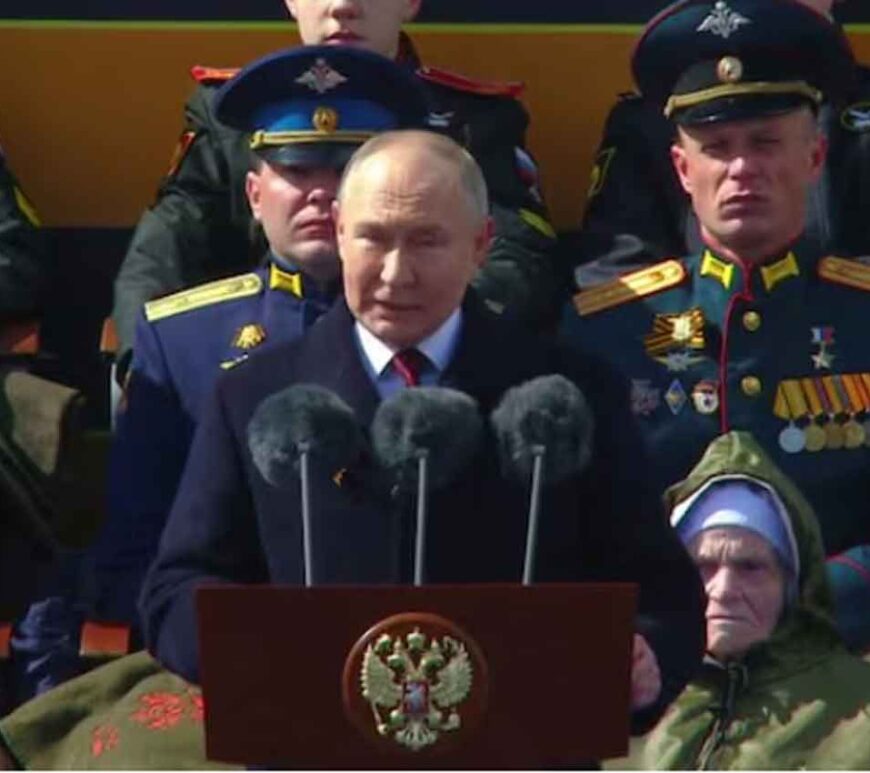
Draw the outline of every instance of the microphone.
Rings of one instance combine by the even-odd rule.
[[[376,459],[393,483],[393,496],[410,495],[416,490],[417,504],[417,524],[414,569],[414,585],[422,585],[424,574],[427,507],[427,491],[443,488],[471,461],[480,445],[483,432],[483,423],[475,400],[462,392],[444,387],[417,387],[401,390],[381,403],[374,416],[371,428],[371,442]]]
[[[301,500],[304,578],[306,587],[313,585],[312,572],[311,517],[309,481],[311,464],[330,475],[354,462],[363,446],[363,438],[353,410],[332,391],[312,384],[296,384],[275,393],[263,400],[254,412],[247,429],[248,446],[257,469],[269,484],[278,488],[288,488],[299,478],[301,489]]]
[[[531,584],[534,573],[537,547],[541,490],[544,481],[554,485],[583,470],[591,460],[594,434],[594,419],[586,399],[578,387],[564,376],[553,374],[539,377],[508,390],[491,416],[491,425],[495,434],[502,471],[505,477],[512,478],[524,485],[531,478],[528,522],[522,584]]]

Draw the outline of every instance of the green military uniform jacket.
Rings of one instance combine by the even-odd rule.
[[[824,554],[817,523],[810,507],[795,485],[776,469],[750,436],[735,432],[716,441],[687,479],[669,493],[671,506],[688,497],[709,479],[723,474],[744,475],[772,484],[789,511],[800,557],[799,597],[785,614],[769,640],[751,648],[742,660],[721,664],[709,658],[701,674],[688,685],[655,728],[636,745],[627,764],[645,769],[870,769],[870,664],[846,652],[832,628],[830,594],[824,569]]]
[[[812,256],[799,244],[762,267],[750,270],[717,257],[710,251],[684,259],[672,259],[577,293],[562,319],[561,334],[571,344],[599,355],[606,365],[631,382],[631,411],[638,417],[654,465],[653,476],[660,490],[684,478],[716,435],[731,430],[751,430],[765,450],[800,487],[816,511],[828,553],[870,542],[870,422],[870,266],[854,260]]]
[[[140,218],[115,284],[114,316],[122,351],[132,345],[136,317],[145,302],[169,292],[251,269],[265,252],[265,242],[252,221],[244,190],[244,180],[250,164],[247,135],[218,123],[212,109],[217,91],[237,70],[196,67],[192,73],[200,85],[185,105],[186,126],[155,203]],[[430,128],[450,135],[472,153],[482,168],[489,189],[496,229],[487,264],[475,280],[476,287],[496,311],[506,309],[533,324],[555,322],[556,280],[554,262],[555,238],[537,189],[536,168],[523,147],[528,116],[516,97],[522,85],[481,83],[421,65],[409,39],[403,35],[399,61],[414,69],[430,102]]]

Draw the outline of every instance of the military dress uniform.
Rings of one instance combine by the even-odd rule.
[[[824,248],[819,219],[804,222],[805,234],[762,261],[747,263],[727,258],[702,242],[688,257],[668,256],[631,271],[631,249],[574,271],[579,290],[563,313],[561,335],[580,349],[595,351],[631,384],[631,411],[640,418],[660,491],[684,478],[716,435],[732,430],[748,430],[805,494],[816,511],[829,555],[870,543],[870,522],[863,515],[870,489],[870,353],[863,321],[870,312],[870,265]],[[781,114],[801,108],[824,112],[823,100],[836,105],[856,68],[843,30],[801,3],[760,0],[682,0],[665,9],[647,25],[631,61],[635,79],[646,99],[671,121],[688,128]],[[843,585],[842,562],[828,572],[838,601],[839,627],[854,643],[870,643],[870,615],[847,598],[861,598]],[[811,190],[808,211],[826,214],[830,234],[843,234],[847,220],[823,201],[848,201],[845,173],[837,184],[830,166],[822,185]],[[765,194],[748,172],[737,181],[727,149],[721,161],[731,188],[715,189]],[[848,567],[869,570],[860,563],[870,552],[850,552]],[[788,194],[771,185],[770,207]],[[650,250],[640,262],[648,264],[656,251]],[[657,205],[665,205],[669,197],[658,195]],[[850,144],[839,142],[841,158]],[[766,173],[760,161],[758,179]],[[782,233],[783,243],[795,237]]]
[[[799,485],[819,515],[827,551],[836,552],[870,540],[870,521],[863,516],[870,492],[870,348],[863,319],[870,313],[870,267],[835,256],[815,257],[800,245],[753,271],[718,257],[710,249],[689,258],[671,259],[577,294],[563,319],[562,334],[614,364],[631,381],[630,406],[645,432],[659,491],[685,477],[710,442],[722,432],[750,430],[773,459]]]
[[[201,407],[220,374],[246,360],[253,353],[298,337],[327,309],[336,295],[337,285],[323,291],[298,271],[285,271],[273,260],[268,267],[199,286],[146,304],[137,325],[136,342],[127,393],[128,404],[119,414],[109,467],[109,519],[95,548],[97,585],[96,614],[103,619],[130,622],[135,621],[135,603],[142,577],[154,553],[179,481]]]
[[[577,236],[570,257],[582,284],[612,278],[614,274],[649,265],[669,256],[690,254],[702,249],[698,223],[671,163],[669,149],[674,137],[673,127],[662,114],[660,107],[636,93],[622,95],[608,116],[591,175],[582,233]],[[847,93],[835,103],[821,106],[819,123],[830,143],[823,176],[808,199],[806,238],[814,241],[821,252],[845,256],[864,256],[870,254],[870,222],[864,214],[870,210],[870,67],[856,67]]]
[[[135,318],[142,304],[160,295],[218,277],[248,270],[262,254],[263,246],[251,229],[250,211],[244,194],[244,179],[249,167],[246,139],[241,133],[220,123],[214,115],[214,95],[238,70],[196,67],[191,71],[199,86],[185,105],[186,126],[155,204],[145,212],[137,226],[115,284],[114,317],[123,351],[131,345]],[[508,309],[530,322],[552,321],[556,288],[552,256],[556,240],[537,187],[537,170],[523,143],[529,116],[515,97],[522,91],[521,84],[482,83],[422,65],[409,39],[402,35],[399,62],[414,73],[427,96],[429,128],[451,136],[470,151],[481,166],[488,186],[496,230],[488,261],[476,280],[477,287],[496,310]]]

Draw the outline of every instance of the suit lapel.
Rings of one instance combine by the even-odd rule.
[[[353,409],[361,424],[367,426],[371,421],[380,399],[375,387],[361,361],[353,330],[354,320],[343,299],[339,299],[331,309],[310,330],[306,338],[305,355],[303,359],[306,380],[312,380],[336,393]]]

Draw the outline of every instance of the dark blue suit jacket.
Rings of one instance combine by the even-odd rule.
[[[247,424],[262,399],[292,383],[311,382],[333,390],[353,408],[363,428],[369,425],[380,398],[364,370],[352,332],[353,319],[342,300],[299,340],[261,353],[223,377],[203,413],[176,500],[143,591],[141,606],[148,647],[171,669],[196,682],[198,675],[194,590],[205,581],[301,584],[303,576],[298,491],[270,487],[254,466],[246,441]],[[463,331],[455,355],[440,381],[474,396],[487,416],[507,388],[544,373],[566,372],[581,385],[597,416],[594,460],[584,474],[546,491],[538,561],[540,580],[626,579],[641,583],[639,626],[658,654],[666,686],[662,700],[644,714],[652,720],[677,693],[699,663],[703,648],[703,593],[695,571],[646,486],[639,441],[627,409],[605,371],[578,363],[570,367],[550,345],[490,314],[471,295],[465,302]],[[493,452],[483,452],[464,476],[430,499],[427,582],[520,581],[523,558],[527,495],[499,476]],[[352,472],[339,486],[327,475],[312,481],[314,579],[316,583],[406,583],[411,581],[413,503],[393,500],[355,482],[365,475],[364,469]]]

